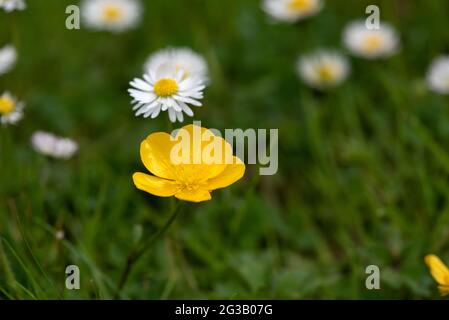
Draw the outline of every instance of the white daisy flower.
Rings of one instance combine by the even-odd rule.
[[[121,32],[136,26],[140,20],[142,13],[142,7],[139,0],[83,0],[81,7],[81,13],[87,26],[95,30],[104,30],[114,32]]]
[[[295,22],[311,16],[317,14],[322,8],[324,4],[324,0],[263,0],[262,8],[273,18],[280,21],[291,22]]]
[[[17,53],[15,47],[11,45],[7,45],[0,49],[0,75],[4,74],[8,72],[12,69],[15,64],[17,60]]]
[[[68,138],[59,137],[51,133],[38,131],[32,135],[31,140],[32,145],[35,150],[41,154],[56,158],[65,159],[69,159],[77,152],[78,148],[78,144],[74,141]]]
[[[391,56],[398,51],[400,43],[399,37],[395,29],[390,25],[386,23],[380,23],[379,28],[371,30],[367,28],[364,21],[356,21],[346,25],[343,35],[343,41],[348,50],[357,56],[369,59],[373,59]]]
[[[184,72],[184,77],[194,76],[199,78],[206,83],[208,82],[208,67],[206,61],[203,56],[195,52],[189,48],[166,48],[153,53],[147,60],[144,67],[146,71],[149,70],[156,70],[160,65],[167,64],[174,64],[177,69],[182,69]]]
[[[0,8],[2,8],[7,12],[11,12],[15,10],[23,10],[26,8],[26,4],[24,0],[0,0]]]
[[[64,230],[59,230],[55,232],[55,238],[58,240],[63,240],[65,238],[65,234]]]
[[[19,122],[23,117],[24,103],[19,101],[13,96],[8,92],[4,92],[0,97],[0,124],[15,124]]]
[[[203,98],[203,92],[205,85],[199,77],[191,76],[185,76],[185,71],[178,68],[174,65],[166,63],[155,69],[150,69],[143,75],[143,79],[136,78],[130,82],[131,87],[128,91],[134,99],[132,102],[134,105],[133,110],[136,110],[136,116],[142,115],[148,117],[154,118],[158,116],[161,111],[168,111],[170,122],[183,121],[183,112],[189,116],[193,116],[193,110],[187,105],[202,106],[201,102],[198,100]]]
[[[336,86],[340,84],[348,77],[350,70],[348,59],[341,54],[335,51],[320,50],[310,54],[302,56],[298,59],[297,66],[297,70],[298,74],[306,84],[314,88],[323,89]]]
[[[434,59],[431,64],[429,68],[427,73],[426,80],[428,87],[433,91],[442,94],[449,94],[449,55],[443,55],[445,56],[440,56]]]

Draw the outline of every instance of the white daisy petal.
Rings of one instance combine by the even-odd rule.
[[[136,102],[132,103],[135,105],[133,106],[132,110],[136,110],[140,108],[144,105],[146,104],[144,103],[134,103]]]
[[[183,72],[176,75],[181,77],[181,79],[186,78],[195,77],[199,78],[202,83],[208,83],[208,67],[205,58],[188,48],[167,48],[158,51],[151,55],[147,60],[144,67],[146,72],[153,70],[157,70],[158,66],[168,63],[174,66],[177,71],[181,71]]]
[[[128,91],[132,97],[139,101],[143,103],[149,103],[157,99],[157,97],[154,93],[141,91],[132,89],[129,89]]]
[[[427,84],[429,88],[433,91],[437,93],[444,94],[449,94],[449,54],[444,56],[440,56],[434,59],[431,64],[427,72],[426,79]]]
[[[179,122],[183,122],[184,119],[183,114],[182,112],[176,112],[176,117]]]
[[[137,111],[135,115],[138,116],[145,113],[149,112],[152,109],[156,107],[157,107],[160,102],[159,99],[156,99],[156,100],[148,104],[146,104]]]
[[[179,104],[184,112],[189,116],[191,117],[193,116],[193,112],[191,108],[186,104],[185,103],[180,101]]]
[[[26,9],[26,5],[25,0],[0,0],[0,8],[2,8],[7,12],[11,12],[15,10],[22,10]]]
[[[153,119],[157,117],[159,114],[161,110],[160,104],[158,107],[154,109],[154,110],[151,114],[151,118]]]
[[[174,98],[172,101],[172,106],[176,112],[182,112],[182,108],[181,108],[178,103]]]
[[[169,118],[171,122],[176,122],[176,111],[175,113],[174,109],[170,108],[171,109],[168,109]]]
[[[11,70],[15,64],[17,60],[17,53],[15,47],[11,45],[6,45],[6,46],[0,49],[0,75],[5,74]]]
[[[148,74],[144,74],[143,77],[150,85],[154,85],[155,79],[156,79],[156,75],[155,75],[154,71],[149,72]]]
[[[78,148],[78,144],[74,141],[68,138],[59,137],[47,132],[37,131],[32,135],[31,140],[32,145],[35,150],[40,153],[49,156],[56,158],[65,159],[69,159],[77,152]]]
[[[184,96],[178,96],[178,100],[182,101],[183,102],[197,106],[202,106],[201,102],[198,101],[188,97]]]
[[[149,82],[146,82],[138,78],[135,78],[134,80],[130,82],[130,85],[137,89],[139,89],[143,91],[148,90],[151,86]]]

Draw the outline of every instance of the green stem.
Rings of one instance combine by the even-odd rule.
[[[146,240],[141,241],[131,252],[128,256],[126,262],[125,267],[123,271],[117,288],[117,292],[114,298],[118,298],[120,292],[124,287],[129,276],[134,266],[139,259],[152,248],[159,238],[165,234],[168,229],[173,223],[179,214],[182,210],[182,205],[178,203],[173,208],[169,218],[166,222],[161,229],[160,229],[151,237]]]

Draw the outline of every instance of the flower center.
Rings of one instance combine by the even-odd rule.
[[[312,9],[313,5],[313,1],[311,0],[290,0],[290,1],[288,5],[289,9],[295,11],[308,11]]]
[[[121,16],[121,10],[117,6],[111,5],[107,5],[104,9],[103,13],[104,17],[107,21],[112,22],[117,21]]]
[[[375,51],[380,48],[380,47],[382,43],[382,39],[380,35],[376,34],[371,34],[373,35],[369,35],[365,38],[363,46],[366,51],[371,52]]]
[[[199,185],[192,183],[183,183],[182,186],[182,188],[184,191],[193,192],[197,191],[199,189]]]
[[[167,78],[162,78],[155,83],[154,87],[154,91],[158,97],[168,97],[173,95],[177,93],[179,88],[177,83],[175,80]]]
[[[0,114],[7,114],[14,110],[15,105],[14,101],[10,98],[8,97],[0,97]]]
[[[319,66],[318,70],[318,74],[320,79],[325,82],[329,82],[334,80],[335,78],[335,69],[332,65],[326,64]]]

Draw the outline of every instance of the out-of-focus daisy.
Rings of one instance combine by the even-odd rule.
[[[0,97],[0,124],[15,124],[23,118],[24,103],[19,101],[13,96],[8,92],[4,92]]]
[[[425,262],[429,268],[430,272],[432,276],[438,284],[438,287],[441,295],[444,296],[449,294],[449,270],[445,264],[434,254],[430,254],[425,257]]]
[[[319,50],[310,54],[302,56],[298,59],[297,66],[297,71],[302,80],[310,86],[319,89],[323,89],[336,86],[343,82],[348,76],[350,69],[348,59],[344,56],[336,51]]]
[[[428,70],[426,79],[428,87],[433,91],[443,94],[449,94],[449,55],[444,55],[446,56],[441,56],[434,59],[431,64]]]
[[[11,12],[15,10],[23,10],[27,7],[26,6],[25,0],[0,0],[0,8],[2,8],[7,12]]]
[[[367,28],[364,21],[356,21],[346,25],[343,35],[343,41],[348,50],[353,54],[357,56],[369,59],[376,59],[390,56],[398,51],[400,42],[399,37],[395,29],[390,25],[386,23],[380,23],[379,28],[371,30]]]
[[[142,79],[136,78],[130,82],[131,87],[128,91],[134,99],[132,102],[134,105],[133,110],[136,110],[136,116],[142,115],[148,117],[154,118],[158,116],[161,111],[168,111],[170,121],[174,122],[178,121],[182,122],[184,118],[183,113],[193,117],[193,110],[187,105],[201,106],[199,99],[203,99],[203,90],[205,86],[201,78],[194,76],[186,76],[184,69],[177,68],[172,64],[167,63],[159,66],[155,69],[151,69],[147,70]]]
[[[81,11],[85,24],[89,27],[95,30],[104,30],[114,32],[121,32],[129,29],[137,25],[140,20],[142,12],[142,7],[139,0],[84,0],[81,7]]]
[[[324,3],[323,0],[263,0],[263,9],[273,18],[280,21],[293,22],[298,21],[313,15],[319,12],[322,8]]]
[[[184,72],[184,77],[194,76],[200,78],[203,82],[208,82],[208,67],[206,61],[203,56],[195,52],[189,48],[166,48],[158,51],[152,54],[147,60],[145,64],[145,70],[156,70],[160,66],[164,64],[173,64],[178,70],[182,69]]]
[[[38,152],[42,154],[56,158],[67,159],[71,158],[75,154],[78,149],[78,144],[74,141],[68,138],[59,137],[51,133],[37,131],[32,135],[31,142],[34,149]]]
[[[17,60],[17,53],[15,47],[11,45],[7,45],[0,49],[0,75],[4,74],[10,71],[15,64]]]
[[[55,238],[58,240],[63,240],[65,237],[65,231],[61,229],[55,232]]]

